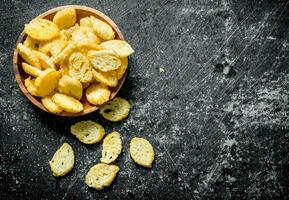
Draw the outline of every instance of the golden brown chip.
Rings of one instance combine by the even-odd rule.
[[[28,91],[31,95],[38,96],[37,93],[37,91],[35,85],[34,86],[35,79],[32,79],[30,75],[29,77],[25,79],[24,84]]]
[[[77,17],[76,16],[76,10],[73,8],[66,8],[62,10],[57,12],[53,18],[53,23],[54,23],[61,29],[67,29],[74,25],[76,22]]]
[[[44,42],[40,42],[39,47],[39,51],[40,51],[45,54],[48,55],[56,56],[61,53],[61,51],[65,48],[67,44],[67,40],[68,40],[66,35],[65,35],[61,30],[60,35],[49,41]]]
[[[91,16],[92,24],[93,24],[93,28],[95,32],[101,39],[106,40],[111,40],[115,38],[115,33],[111,27],[106,23],[98,19],[93,16]]]
[[[52,99],[52,96],[44,96],[46,97],[42,97],[41,100],[41,101],[43,105],[49,112],[54,113],[61,113],[63,111],[61,107],[56,104]]]
[[[100,45],[106,49],[113,50],[116,54],[118,57],[123,58],[128,56],[135,52],[134,51],[132,48],[126,41],[122,40],[109,40],[111,41],[106,41],[100,44]]]
[[[114,74],[118,80],[122,78],[126,71],[128,66],[128,59],[126,56],[125,58],[121,58],[121,66],[117,69],[113,72],[115,72]]]
[[[79,100],[81,99],[83,91],[81,82],[77,79],[71,77],[67,75],[63,75],[59,81],[58,86],[58,91],[61,93],[74,97]]]
[[[121,61],[115,54],[112,50],[103,50],[97,51],[91,50],[93,51],[89,51],[87,56],[91,64],[94,68],[104,72],[106,72],[118,69],[121,64]]]
[[[119,133],[115,131],[109,134],[105,137],[103,141],[103,145],[101,161],[103,163],[109,164],[115,161],[118,157],[121,152],[122,148],[122,144],[121,137]]]
[[[75,98],[72,97],[64,94],[57,93],[52,96],[52,100],[65,111],[67,112],[74,113],[78,113],[82,111],[83,111],[83,106],[81,102]]]
[[[35,82],[35,86],[37,90],[37,94],[42,97],[50,94],[57,88],[59,79],[61,75],[61,73],[50,68],[42,72],[41,75],[36,78]]]
[[[72,40],[75,42],[83,43],[100,44],[101,42],[101,41],[91,28],[87,27],[78,27],[80,28],[75,29],[72,34]]]
[[[33,50],[33,52],[37,57],[40,63],[42,68],[46,69],[49,68],[56,69],[56,68],[53,62],[50,58],[51,57],[49,57],[43,53],[35,50]]]
[[[111,92],[110,91],[106,86],[99,84],[93,84],[88,87],[90,88],[87,88],[85,94],[86,94],[86,98],[88,102],[94,105],[101,105],[109,100]]]
[[[38,42],[30,37],[31,36],[27,36],[23,44],[25,46],[29,48],[29,49],[36,50],[38,47]]]
[[[67,45],[62,51],[62,52],[54,57],[53,58],[53,62],[56,64],[60,63],[65,62],[67,58],[71,55],[76,48],[77,47],[76,43],[71,43]]]
[[[33,52],[32,50],[20,43],[18,43],[17,48],[17,50],[20,55],[23,59],[23,60],[32,65],[40,69],[41,67],[40,63],[37,57]]]
[[[90,17],[89,16],[87,17],[81,18],[79,23],[81,27],[82,26],[87,27],[91,27],[92,29],[93,24],[92,26],[92,21]]]
[[[25,72],[26,73],[32,76],[37,77],[41,75],[43,71],[42,71],[39,69],[35,67],[23,62],[22,65],[22,67]]]
[[[116,74],[111,73],[107,72],[109,73],[99,72],[100,71],[93,70],[93,76],[95,79],[97,81],[107,86],[112,87],[116,87],[118,83],[118,79],[117,78],[115,75]]]
[[[37,19],[33,19],[29,24],[26,24],[24,29],[25,33],[34,39],[40,41],[45,41],[50,40],[59,35],[59,30],[57,26],[53,22],[49,21],[50,20],[35,18]]]

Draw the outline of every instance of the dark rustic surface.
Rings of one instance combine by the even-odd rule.
[[[289,154],[289,106],[288,102],[289,86],[288,64],[289,60],[289,3],[285,1],[259,0],[202,0],[198,1],[190,0],[183,1],[161,0],[142,1],[130,0],[64,1],[1,0],[0,13],[0,131],[0,199],[70,199],[255,199],[289,199]],[[105,13],[116,22],[136,51],[129,61],[130,72],[120,95],[130,100],[133,109],[128,119],[119,123],[111,123],[101,118],[98,113],[79,118],[62,118],[47,114],[36,108],[22,95],[15,81],[12,71],[11,56],[17,37],[25,24],[34,17],[50,8],[68,4],[79,4],[93,7]],[[94,120],[102,124],[108,132],[115,130],[121,131],[125,149],[118,161],[121,171],[112,186],[103,191],[96,191],[87,187],[84,183],[83,178],[88,169],[100,160],[101,144],[88,146],[80,143],[69,133],[70,126],[78,120]],[[66,177],[56,178],[51,175],[47,162],[62,142],[69,142],[76,152],[76,164],[74,170]],[[141,136],[150,140],[156,150],[156,159],[153,169],[149,170],[138,167],[131,161],[128,151],[129,140],[136,136]],[[166,71],[160,73],[160,67]]]

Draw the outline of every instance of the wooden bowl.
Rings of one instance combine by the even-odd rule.
[[[112,27],[116,34],[116,39],[124,39],[123,35],[115,23],[111,19],[101,12],[92,8],[84,6],[76,5],[70,5],[64,6],[54,8],[47,11],[37,17],[38,18],[42,18],[52,20],[57,11],[61,10],[65,8],[72,7],[76,9],[77,15],[77,23],[82,18],[88,16],[94,16],[101,20],[105,21],[107,23]],[[14,49],[13,58],[13,68],[16,80],[21,90],[28,99],[36,106],[42,110],[50,113],[42,104],[40,98],[31,95],[27,90],[24,84],[24,80],[29,76],[22,70],[21,64],[23,60],[19,55],[16,49]],[[66,112],[58,113],[52,113],[57,115],[69,117],[86,115],[95,111],[99,109],[99,106],[91,105],[86,99],[84,94],[81,100],[84,106],[84,110],[79,113],[70,113]],[[110,100],[116,96],[123,84],[127,75],[127,70],[120,80],[119,79],[118,85],[114,88],[110,88],[111,92]],[[19,43],[24,41],[27,36],[25,32],[23,31],[18,38],[16,45]]]

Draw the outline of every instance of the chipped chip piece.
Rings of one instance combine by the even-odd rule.
[[[81,99],[83,91],[81,82],[77,79],[71,77],[67,75],[63,75],[59,81],[58,86],[58,91],[61,93],[74,97],[79,100]]]
[[[114,122],[122,120],[127,117],[130,111],[131,107],[128,101],[124,99],[119,97],[115,97],[115,98],[108,102],[107,104],[100,108],[99,112],[104,118],[110,121],[114,121]]]
[[[96,44],[100,44],[101,42],[100,38],[96,35],[92,29],[88,27],[83,27],[81,26],[73,31],[72,35],[72,39],[74,42],[87,43]]]
[[[38,96],[37,93],[37,91],[35,85],[34,86],[35,79],[32,79],[30,75],[29,77],[24,80],[24,84],[28,91],[31,95]]]
[[[110,97],[111,92],[110,91],[106,86],[99,84],[92,84],[87,88],[85,93],[87,101],[92,104],[95,105],[101,105],[108,101]]]
[[[105,137],[103,141],[103,145],[101,161],[103,163],[109,164],[115,161],[118,157],[121,152],[122,148],[122,142],[121,137],[119,133],[115,131],[109,134]]]
[[[95,70],[93,70],[93,76],[95,79],[97,81],[107,86],[112,87],[116,87],[118,83],[118,80],[116,76],[115,75],[115,74],[100,72],[99,72]]]
[[[45,19],[36,18],[36,19],[31,20],[29,24],[26,24],[24,29],[25,33],[31,37],[32,38],[39,41],[45,41],[50,40],[59,35],[59,30],[57,26],[57,25],[50,21]]]
[[[74,152],[72,148],[68,143],[64,143],[55,153],[52,158],[49,162],[50,168],[52,172],[53,176],[60,177],[58,176],[63,176],[70,172],[73,169],[75,160]]]
[[[83,111],[83,105],[80,101],[75,98],[64,94],[57,93],[52,96],[52,100],[65,111],[67,112],[74,113],[78,113],[82,111]]]
[[[107,49],[112,50],[115,52],[118,57],[123,58],[128,56],[135,52],[134,51],[130,45],[126,41],[122,40],[108,40],[110,41],[106,41],[100,44],[103,48]]]
[[[54,113],[60,113],[64,110],[59,106],[52,100],[52,96],[50,95],[51,96],[46,96],[41,98],[41,101],[43,105],[49,112]]]
[[[136,137],[132,139],[130,143],[130,154],[135,163],[136,163],[144,167],[151,168],[154,160],[154,151],[152,146],[149,141],[143,138],[140,138]]]
[[[105,131],[103,127],[99,124],[95,122],[91,121],[81,121],[71,126],[71,133],[76,136],[79,141],[86,144],[93,144],[98,142],[101,141],[101,140],[105,134]]]
[[[112,50],[103,50],[97,51],[91,50],[93,51],[89,51],[87,56],[91,64],[94,68],[104,72],[106,72],[118,69],[121,64],[121,61],[115,54]]]
[[[37,90],[37,94],[42,97],[50,94],[57,88],[59,79],[60,79],[61,73],[50,68],[42,72],[41,75],[36,78],[35,82],[35,86]]]
[[[37,57],[33,52],[32,50],[25,46],[21,43],[18,43],[17,48],[17,50],[20,55],[24,60],[25,61],[31,65],[32,65],[40,69],[41,67],[41,65]]]
[[[72,53],[68,61],[69,71],[69,75],[77,79],[82,83],[84,83],[91,82],[93,78],[92,71],[88,60],[82,53],[76,52],[74,53]]]
[[[58,27],[60,29],[67,29],[73,26],[76,22],[77,17],[76,16],[76,10],[73,8],[66,8],[64,9],[59,11],[54,15],[53,19],[53,23],[55,23]]]
[[[27,47],[32,50],[36,50],[38,47],[38,42],[29,36],[27,36],[23,43],[23,45]]]
[[[111,40],[115,38],[115,33],[111,27],[111,26],[101,20],[100,20],[93,16],[91,16],[91,17],[93,28],[95,32],[101,39],[106,40]]]
[[[56,69],[56,68],[53,62],[50,58],[51,57],[49,57],[43,53],[35,50],[33,50],[33,52],[37,57],[40,63],[42,68],[46,69],[49,68]]]
[[[85,177],[85,182],[88,186],[96,189],[97,190],[101,190],[108,186],[112,183],[120,169],[119,168],[117,165],[110,165],[102,163],[101,163],[94,165],[88,172]]]

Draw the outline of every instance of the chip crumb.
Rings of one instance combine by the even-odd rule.
[[[160,73],[164,73],[165,71],[165,69],[161,67],[160,66],[159,71]]]

